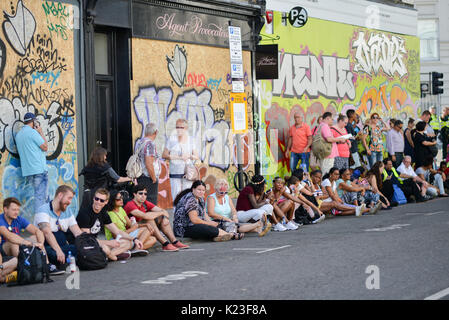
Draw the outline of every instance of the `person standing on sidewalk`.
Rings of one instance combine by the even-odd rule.
[[[388,131],[387,136],[387,147],[388,153],[392,160],[394,168],[396,168],[401,165],[402,161],[404,157],[404,150],[405,144],[403,130],[402,132],[403,125],[402,121],[396,120],[394,123],[393,128]]]
[[[447,153],[447,149],[449,142],[449,107],[445,107],[443,113],[441,117],[441,128],[440,135],[442,143],[442,148],[443,160],[446,160],[448,152]]]
[[[360,131],[360,129],[357,125],[359,118],[358,120],[358,116],[355,111],[356,110],[351,109],[347,110],[346,114],[348,119],[348,122],[346,126],[346,131],[354,137],[354,138],[351,142],[350,152],[354,163],[354,164],[349,167],[354,169],[361,166],[359,153],[358,152],[358,142],[357,138]]]
[[[170,170],[170,175],[169,173],[171,187],[172,199],[176,199],[177,195],[183,190],[188,189],[192,186],[193,181],[188,180],[184,177],[185,175],[186,164],[199,160],[198,152],[196,151],[194,139],[188,135],[188,122],[184,119],[178,119],[176,122],[176,136],[170,136],[162,155],[163,158],[170,160],[169,166]]]
[[[337,142],[337,146],[339,156],[335,157],[334,166],[338,168],[338,169],[349,168],[349,162],[351,143],[349,139],[344,142]],[[348,124],[348,120],[346,116],[342,114],[340,114],[337,119],[337,124],[331,127],[332,133],[335,138],[339,138],[343,136],[348,134],[346,127]]]
[[[309,170],[310,148],[312,141],[312,133],[310,128],[303,120],[302,116],[298,111],[294,115],[295,124],[289,128],[289,134],[285,156],[288,159],[290,155],[290,169],[292,173],[295,170],[298,163],[301,158],[301,164],[305,166],[307,171]]]
[[[383,142],[382,131],[388,130],[385,124],[377,113],[373,113],[370,118],[369,124],[364,127],[364,136],[362,142],[367,152],[369,167],[372,168],[375,163],[383,160],[383,153],[384,149]],[[366,137],[369,137],[369,145],[367,145]],[[379,123],[383,124],[382,129]]]
[[[20,131],[15,135],[15,141],[20,159],[22,175],[33,186],[34,192],[34,213],[48,200],[47,195],[48,177],[46,159],[46,153],[48,149],[48,144],[41,127],[34,114],[32,113],[26,113],[24,117],[24,125]]]
[[[147,200],[157,206],[158,194],[158,181],[161,169],[159,158],[156,148],[155,141],[158,131],[154,123],[150,123],[145,126],[145,136],[136,143],[136,150],[139,150],[139,157],[142,163],[143,173],[137,180],[137,185],[144,185],[147,191]]]
[[[337,143],[344,143],[348,139],[340,138],[335,138],[332,133],[330,127],[333,123],[332,113],[328,112],[323,113],[323,118],[317,133],[318,133],[321,128],[321,134],[324,139],[328,143],[332,143],[332,148],[331,152],[329,156],[323,159],[319,159],[319,162],[322,173],[324,174],[328,173],[330,169],[334,166],[335,157],[338,157],[338,152]]]

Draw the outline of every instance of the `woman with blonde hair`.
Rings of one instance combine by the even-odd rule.
[[[228,182],[224,179],[218,179],[214,185],[216,192],[207,197],[207,205],[206,207],[208,215],[216,222],[220,222],[225,231],[232,232],[234,233],[234,239],[239,240],[243,238],[244,233],[249,232],[257,232],[260,236],[264,236],[269,231],[271,226],[267,225],[267,221],[261,220],[254,223],[239,223],[239,221],[235,207],[231,198],[227,195],[229,188]]]

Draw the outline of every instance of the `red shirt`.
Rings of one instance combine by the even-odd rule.
[[[308,137],[313,135],[310,128],[304,121],[301,126],[298,128],[294,125],[290,127],[289,134],[292,138],[292,144],[291,151],[295,153],[303,153],[311,151],[309,149],[305,150],[306,145],[307,147],[308,141]]]
[[[254,194],[254,189],[250,186],[246,186],[240,193],[237,200],[236,206],[236,210],[239,211],[247,211],[253,209],[253,208],[250,201],[248,196],[251,194]]]
[[[138,210],[145,213],[151,211],[151,209],[155,207],[155,205],[150,202],[146,200],[145,201],[142,205],[143,206],[138,206],[136,202],[134,200],[130,200],[124,207],[124,209],[128,216],[128,217],[132,217],[131,212],[137,209]],[[137,222],[141,221],[142,219],[143,218],[135,217]]]

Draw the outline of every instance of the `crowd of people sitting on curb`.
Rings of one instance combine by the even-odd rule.
[[[387,210],[404,203],[424,202],[437,197],[447,197],[449,169],[444,161],[435,167],[435,133],[431,134],[426,111],[415,127],[411,118],[404,134],[401,121],[392,119],[390,126],[377,124],[380,118],[374,113],[363,127],[358,126],[358,117],[353,110],[349,110],[347,116],[339,115],[335,126],[331,127],[333,116],[327,112],[319,119],[317,127],[311,130],[299,114],[295,114],[295,124],[291,127],[285,155],[290,158],[291,176],[274,177],[271,189],[263,175],[254,175],[247,186],[240,191],[236,202],[228,195],[229,187],[227,180],[218,179],[213,187],[214,192],[206,197],[206,185],[201,179],[186,179],[184,174],[187,160],[194,160],[198,157],[185,133],[187,122],[181,119],[176,123],[178,134],[164,151],[165,158],[173,162],[170,166],[173,198],[174,216],[171,224],[168,211],[157,206],[158,177],[160,172],[154,141],[158,131],[153,123],[145,127],[145,137],[135,146],[145,171],[137,181],[117,174],[106,161],[106,149],[96,148],[82,173],[85,177],[85,190],[82,203],[76,216],[68,209],[76,193],[70,186],[62,185],[58,187],[53,198],[39,206],[35,211],[33,224],[20,216],[21,203],[14,196],[3,200],[3,212],[0,216],[0,282],[13,282],[20,245],[35,246],[44,252],[50,275],[65,274],[68,253],[77,256],[76,238],[84,233],[93,235],[109,261],[126,260],[133,256],[146,256],[152,246],[159,242],[163,252],[173,252],[190,248],[181,241],[186,238],[216,241],[242,240],[248,232],[263,237],[270,231],[283,232],[323,221],[327,215],[339,216],[376,214],[380,209]],[[131,199],[125,199],[126,192],[108,187],[111,180],[115,183],[134,181]],[[329,144],[328,151],[311,153],[315,144]],[[104,230],[105,240],[97,236]],[[24,238],[24,230],[31,236]]]

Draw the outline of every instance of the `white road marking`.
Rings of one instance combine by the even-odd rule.
[[[159,279],[153,280],[149,280],[141,282],[143,284],[170,284],[173,283],[168,281],[172,281],[183,280],[189,277],[195,277],[199,275],[204,275],[208,274],[208,272],[198,271],[185,271],[180,274],[166,275],[168,276],[157,278]]]
[[[257,251],[262,249],[264,250],[269,249],[271,248],[233,248],[233,250],[238,251]]]
[[[443,213],[446,211],[437,211],[439,212],[429,213],[425,215],[427,216],[431,216],[437,214]]]
[[[377,228],[370,229],[366,229],[365,231],[370,232],[374,231],[375,232],[381,232],[393,230],[397,229],[401,229],[403,227],[410,226],[410,224],[396,224],[389,227]]]
[[[287,245],[285,246],[280,247],[276,248],[268,249],[261,251],[255,253],[263,253],[271,251],[278,250],[289,247],[291,247],[291,245]]]
[[[448,295],[449,295],[449,288],[448,288],[439,292],[424,299],[425,300],[438,300]]]

